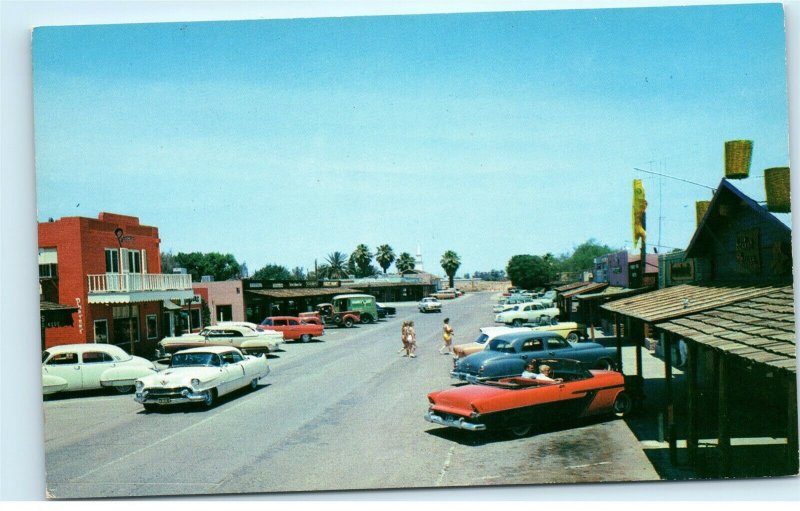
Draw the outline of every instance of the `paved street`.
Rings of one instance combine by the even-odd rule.
[[[422,419],[429,391],[450,387],[451,358],[438,354],[442,319],[449,316],[456,331],[455,343],[469,342],[476,337],[479,326],[492,325],[491,293],[478,293],[443,302],[443,314],[420,314],[413,304],[397,304],[397,316],[373,325],[328,330],[322,340],[306,344],[290,343],[269,359],[272,371],[256,391],[244,391],[223,399],[211,410],[187,407],[161,413],[146,413],[131,395],[117,395],[104,392],[51,400],[44,402],[47,482],[50,495],[56,498],[245,493],[358,489],[425,488],[448,486],[651,480],[659,478],[625,421],[605,418],[566,425],[519,440],[438,428]],[[401,322],[410,318],[415,321],[418,338],[418,359],[399,356]]]

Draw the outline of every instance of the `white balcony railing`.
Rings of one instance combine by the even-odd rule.
[[[89,294],[96,293],[111,293],[115,292],[126,293],[160,291],[191,290],[191,274],[129,274],[108,273],[97,275],[88,275]]]

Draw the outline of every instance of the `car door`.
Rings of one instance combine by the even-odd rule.
[[[67,382],[66,390],[71,391],[83,389],[81,366],[77,352],[63,352],[52,355],[45,363],[45,371],[49,374],[62,378]]]
[[[551,337],[547,339],[547,356],[556,357],[571,357],[572,355],[571,351],[573,351],[571,345],[566,341],[560,337]]]
[[[100,388],[101,375],[108,369],[116,366],[114,359],[109,355],[101,351],[86,351],[81,356],[81,371],[83,389],[93,389]]]
[[[231,392],[241,387],[248,382],[245,378],[245,371],[241,356],[233,351],[221,353],[222,370],[224,374],[223,383],[219,386],[223,388],[217,391],[221,394]]]
[[[540,358],[545,355],[544,354],[545,345],[543,339],[539,338],[529,338],[522,341],[519,351],[519,358],[526,363],[530,360]]]

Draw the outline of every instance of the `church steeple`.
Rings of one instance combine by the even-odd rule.
[[[420,246],[418,245],[417,251],[415,259],[415,269],[420,271],[424,271],[423,261]]]

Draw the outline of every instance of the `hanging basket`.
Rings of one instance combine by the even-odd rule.
[[[701,222],[704,216],[710,205],[710,201],[696,201],[696,222],[698,226]]]
[[[748,177],[752,153],[753,142],[750,140],[735,140],[725,142],[725,177],[729,179],[743,179]]]
[[[764,175],[765,187],[768,211],[780,213],[788,213],[791,211],[790,196],[790,171],[789,167],[765,168]]]

